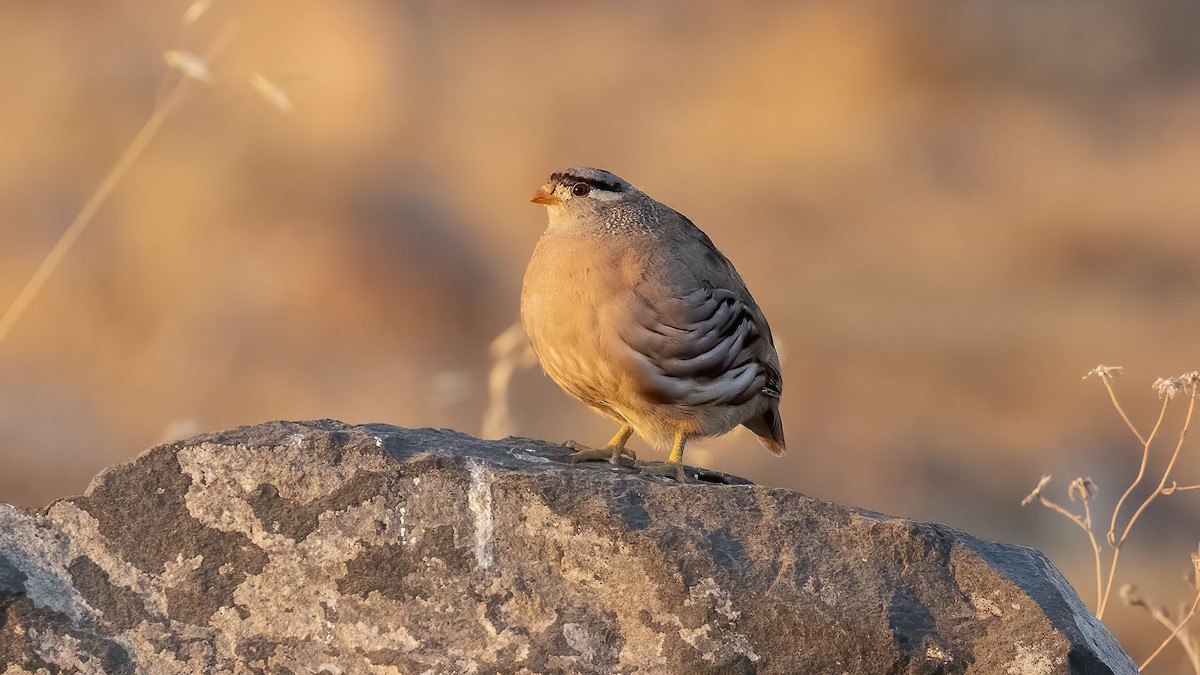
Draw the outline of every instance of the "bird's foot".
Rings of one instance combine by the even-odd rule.
[[[658,476],[662,476],[672,478],[681,484],[689,482],[684,471],[684,467],[681,462],[669,462],[659,463],[643,463],[640,468],[640,472],[645,475]]]
[[[615,445],[608,445],[602,448],[592,448],[569,440],[565,445],[575,451],[565,459],[571,463],[590,461],[607,461],[614,465],[632,467],[636,466],[636,453],[631,449]]]

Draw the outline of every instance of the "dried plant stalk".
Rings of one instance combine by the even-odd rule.
[[[163,56],[167,63],[182,70],[188,76],[181,79],[155,109],[93,193],[28,280],[22,287],[12,302],[0,317],[0,344],[4,340],[80,237],[86,230],[101,207],[140,157],[166,121],[182,101],[193,79],[205,79],[199,75],[207,76],[207,64],[228,42],[232,34],[225,30],[204,58],[176,50],[169,51]],[[203,71],[197,70],[198,64],[203,65]]]
[[[1144,435],[1132,421],[1121,404],[1113,386],[1113,377],[1123,371],[1120,367],[1099,366],[1084,377],[1095,376],[1101,380],[1117,413],[1142,446],[1142,456],[1137,474],[1118,500],[1113,510],[1106,538],[1113,552],[1108,564],[1107,581],[1104,581],[1104,564],[1092,522],[1090,499],[1096,488],[1089,478],[1077,478],[1069,486],[1068,495],[1073,502],[1078,496],[1082,504],[1082,513],[1077,513],[1049,499],[1044,493],[1051,477],[1045,475],[1032,492],[1022,501],[1022,506],[1037,501],[1047,508],[1068,518],[1086,532],[1093,554],[1097,592],[1096,617],[1102,619],[1111,597],[1122,547],[1137,521],[1158,496],[1196,489],[1200,489],[1200,485],[1181,485],[1169,479],[1180,454],[1194,414],[1196,396],[1200,387],[1200,372],[1195,371],[1172,378],[1158,379],[1153,385],[1163,401],[1150,433]],[[1146,476],[1151,446],[1160,434],[1168,405],[1180,393],[1188,396],[1187,410],[1175,445],[1156,487],[1139,505],[1121,528],[1119,521],[1123,506]],[[1181,627],[1194,613],[1197,606],[1194,602],[1185,619],[1179,624],[1170,623],[1172,634],[1151,658],[1157,655],[1172,638],[1180,640],[1192,659],[1193,652],[1200,653],[1200,648],[1192,648],[1193,642],[1190,635],[1181,632]],[[1199,656],[1193,661],[1200,663]],[[1166,620],[1165,612],[1160,616]],[[1196,674],[1200,675],[1200,664]],[[1200,603],[1200,589],[1197,598]]]
[[[1160,379],[1154,384],[1163,398],[1163,404],[1157,421],[1150,435],[1146,437],[1142,463],[1143,469],[1114,509],[1112,523],[1115,525],[1122,501],[1133,489],[1141,479],[1149,450],[1149,445],[1157,435],[1168,403],[1180,391],[1187,392],[1189,400],[1186,413],[1175,447],[1156,488],[1152,491],[1135,511],[1126,524],[1119,538],[1114,538],[1115,527],[1111,527],[1109,533],[1109,544],[1114,549],[1109,568],[1109,576],[1102,600],[1097,612],[1097,617],[1102,618],[1111,594],[1122,545],[1127,539],[1134,525],[1145,510],[1160,494],[1171,494],[1164,489],[1181,450],[1194,413],[1197,386],[1200,382],[1200,374],[1194,372],[1166,380]]]
[[[1047,475],[1042,477],[1035,489],[1020,503],[1023,507],[1035,500],[1039,501],[1042,505],[1068,518],[1087,533],[1092,548],[1095,566],[1097,602],[1098,608],[1102,601],[1102,572],[1100,547],[1096,538],[1092,524],[1089,500],[1097,491],[1095,484],[1090,478],[1076,478],[1071,484],[1068,490],[1069,497],[1074,501],[1075,494],[1079,493],[1083,506],[1083,514],[1076,514],[1047,498],[1043,492],[1052,477]]]
[[[482,423],[482,437],[487,438],[498,438],[510,435],[512,427],[509,400],[509,390],[513,376],[521,367],[530,367],[536,362],[531,349],[528,345],[522,324],[518,321],[504,331],[493,340],[489,348],[492,362],[488,377],[488,404]]]
[[[1197,552],[1192,554],[1192,583],[1195,593],[1190,607],[1183,615],[1182,619],[1177,623],[1172,620],[1165,609],[1152,605],[1144,600],[1132,585],[1122,587],[1120,594],[1127,604],[1143,608],[1159,623],[1171,632],[1160,644],[1139,666],[1139,671],[1143,671],[1173,640],[1179,641],[1187,656],[1194,673],[1200,675],[1200,647],[1194,637],[1183,629],[1195,614],[1200,603],[1200,547]]]

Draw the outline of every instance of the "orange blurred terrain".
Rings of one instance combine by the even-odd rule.
[[[1200,42],[1194,38],[1200,6],[1159,2],[1106,6],[1085,3],[862,6],[766,2],[749,11],[729,3],[392,3],[378,2],[215,3],[190,24],[182,18],[190,3],[0,3],[0,309],[8,305],[182,73],[163,60],[169,49],[201,54],[228,36],[205,81],[195,83],[0,347],[0,501],[32,506],[83,490],[94,473],[153,444],[197,432],[274,419],[330,418],[483,432],[492,340],[515,322],[522,271],[547,216],[525,200],[552,172],[575,164],[606,167],[694,219],[738,266],[769,318],[784,354],[784,414],[791,454],[776,460],[743,431],[690,446],[688,461],[872,510],[948,523],[980,535],[1046,550],[1094,608],[1091,553],[1082,531],[1043,508],[1017,506],[1044,472],[1058,501],[1075,475],[1091,476],[1101,487],[1095,507],[1106,515],[1137,469],[1141,451],[1097,383],[1079,378],[1099,363],[1125,366],[1116,386],[1132,418],[1148,427],[1158,409],[1153,379],[1200,368]],[[1165,603],[1191,598],[1182,576],[1200,532],[1195,492],[1159,499],[1134,530],[1118,576]],[[512,378],[505,434],[600,443],[613,429],[532,368]],[[1140,610],[1116,605],[1105,618],[1137,661],[1167,634]],[[1171,407],[1152,467],[1162,464],[1181,422],[1183,403]],[[1182,483],[1200,483],[1196,444],[1188,442],[1173,474]],[[272,83],[291,103],[287,113],[250,85],[256,77]],[[1153,666],[1165,672],[1184,663],[1173,646]]]

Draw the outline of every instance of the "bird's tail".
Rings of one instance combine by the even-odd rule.
[[[772,453],[780,456],[786,454],[786,445],[783,426],[778,407],[779,402],[777,398],[769,398],[767,407],[761,414],[742,423],[758,437],[758,441]]]

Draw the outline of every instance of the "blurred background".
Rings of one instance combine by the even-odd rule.
[[[1116,388],[1134,421],[1148,429],[1159,406],[1152,381],[1200,367],[1200,5],[1184,3],[921,3],[911,4],[640,2],[570,3],[218,2],[185,23],[189,2],[0,3],[0,309],[9,304],[181,74],[163,60],[168,49],[203,54],[216,42],[227,43],[191,88],[0,348],[0,500],[30,507],[83,491],[93,474],[156,443],[206,431],[275,419],[331,418],[484,432],[492,341],[515,322],[523,270],[547,217],[527,196],[554,171],[581,164],[608,168],[696,221],[737,265],[766,312],[785,356],[783,410],[791,454],[772,458],[744,430],[689,446],[688,462],[890,514],[940,521],[978,535],[1044,549],[1094,609],[1092,557],[1083,531],[1044,508],[1018,506],[1043,473],[1055,476],[1047,492],[1063,503],[1070,478],[1090,475],[1098,484],[1098,530],[1136,471],[1141,448],[1116,415],[1100,382],[1079,378],[1099,363],[1125,366]],[[1183,576],[1200,535],[1200,498],[1184,492],[1155,502],[1126,546],[1118,576],[1171,606],[1192,596]],[[509,412],[486,433],[602,443],[612,426],[563,394],[535,368],[520,368],[510,381]],[[1148,654],[1167,631],[1115,599],[1105,618],[1136,660]],[[1174,474],[1181,483],[1200,483],[1196,443],[1188,441]],[[1185,405],[1177,400],[1163,425],[1170,442],[1179,431]],[[1158,445],[1149,470],[1157,480],[1171,442]],[[256,73],[278,89],[274,102],[250,85]],[[1183,662],[1173,646],[1155,666],[1169,673]]]

